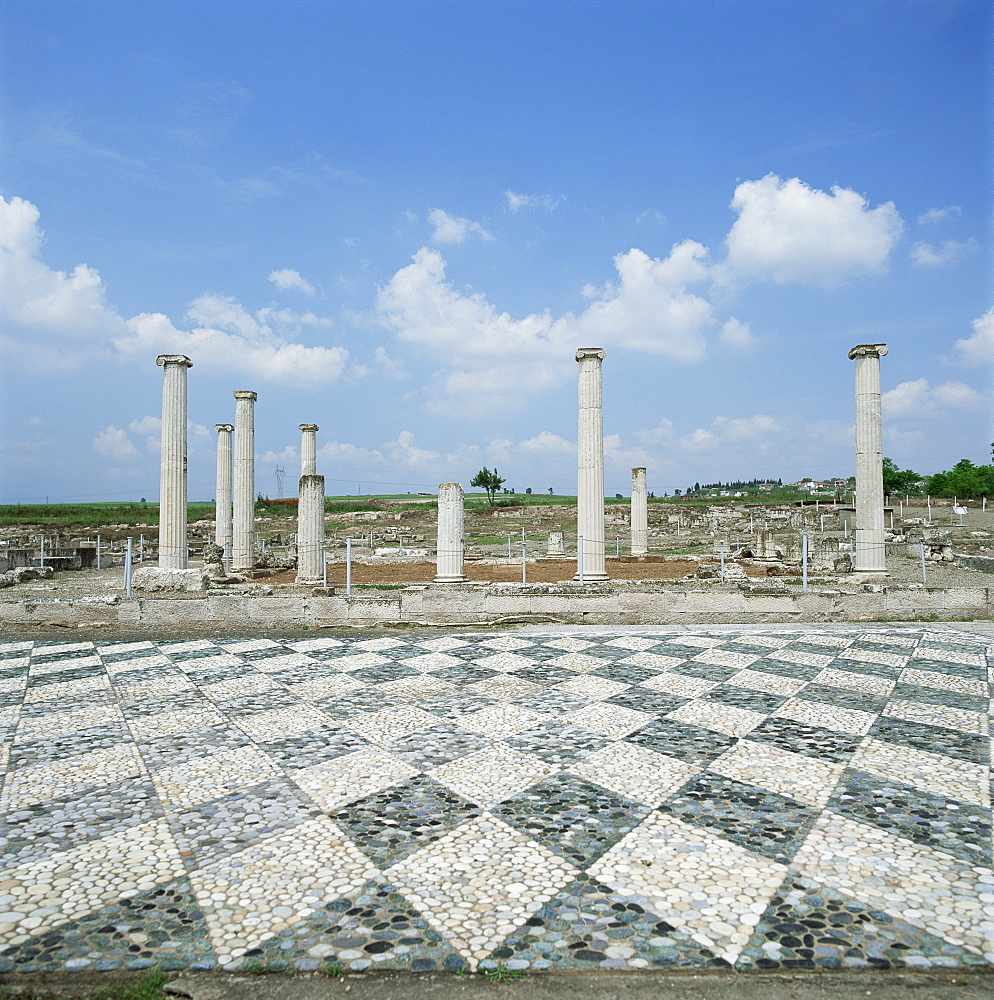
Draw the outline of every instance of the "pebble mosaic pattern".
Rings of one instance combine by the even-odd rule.
[[[994,963],[994,913],[989,726],[994,649],[984,637],[947,629],[843,626],[680,631],[594,627],[506,635],[105,642],[0,641],[0,727],[4,732],[0,805],[0,972],[239,969],[263,962],[270,969],[313,973],[327,966],[454,972],[504,963],[511,970],[733,967],[742,970],[982,966]]]

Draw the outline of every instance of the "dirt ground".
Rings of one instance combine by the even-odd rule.
[[[374,584],[397,585],[429,583],[438,571],[434,562],[368,564],[352,562],[352,582],[358,584]],[[646,579],[673,580],[694,574],[697,563],[690,561],[638,560],[622,559],[607,559],[607,572],[612,579],[642,580]],[[527,563],[527,583],[555,583],[572,579],[576,571],[576,559],[543,559]],[[473,582],[522,582],[521,562],[501,565],[466,560],[464,566],[465,575]],[[346,576],[345,563],[329,563],[328,568],[328,585],[344,585]],[[268,578],[267,583],[294,583],[296,570]]]

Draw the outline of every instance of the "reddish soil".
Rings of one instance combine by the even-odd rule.
[[[432,581],[436,572],[435,562],[383,564],[368,565],[354,562],[352,568],[352,581],[357,584],[422,584]],[[608,558],[607,563],[608,576],[615,579],[653,579],[666,580],[679,579],[695,572],[697,563],[690,561],[635,560]],[[576,559],[567,560],[543,559],[527,565],[527,582],[532,583],[554,583],[572,579],[576,572]],[[510,582],[521,582],[521,564],[509,565],[478,564],[470,560],[465,560],[465,574],[471,581]],[[345,564],[331,562],[328,566],[328,585],[345,585]],[[296,571],[292,570],[267,579],[271,583],[293,583]]]

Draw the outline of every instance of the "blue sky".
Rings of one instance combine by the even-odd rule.
[[[256,389],[257,489],[275,497],[277,464],[297,476],[300,422],[319,423],[319,466],[330,492],[427,490],[495,465],[516,490],[575,492],[576,346],[603,346],[607,492],[629,492],[631,466],[645,465],[655,493],[722,479],[852,475],[853,367],[846,354],[855,343],[887,342],[882,371],[886,455],[923,473],[990,458],[994,315],[991,269],[991,6],[983,1],[585,2],[359,2],[8,0],[0,14],[0,394],[0,501],[156,497],[162,353],[189,354],[190,497],[213,497],[215,424],[233,419],[233,389]]]

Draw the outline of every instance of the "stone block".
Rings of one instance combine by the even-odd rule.
[[[132,590],[147,593],[182,593],[207,591],[210,580],[209,574],[203,569],[166,569],[159,567],[142,567],[134,571],[132,582]]]

